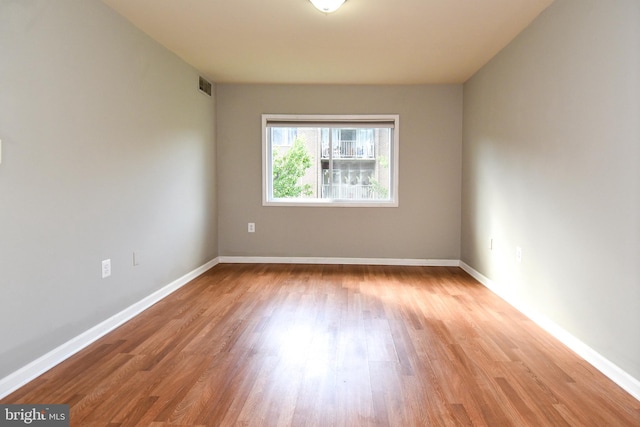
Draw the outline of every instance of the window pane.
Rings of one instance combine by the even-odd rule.
[[[279,144],[272,144],[270,161],[272,174],[271,181],[271,194],[274,199],[303,198],[318,198],[318,178],[317,139],[313,140],[313,129],[278,128],[284,135],[297,135],[289,145]]]
[[[334,180],[330,183],[326,183],[323,192],[323,197],[342,200],[366,201],[377,200],[389,200],[390,194],[391,175],[389,165],[391,142],[391,129],[363,129],[339,129],[335,130],[336,139],[333,143],[333,157],[325,168],[332,167]]]
[[[391,193],[391,169],[390,164],[392,153],[391,149],[392,145],[391,138],[392,134],[390,129],[376,129],[375,132],[377,134],[375,138],[376,142],[376,165],[375,172],[371,174],[369,181],[375,198],[380,199],[389,200]]]

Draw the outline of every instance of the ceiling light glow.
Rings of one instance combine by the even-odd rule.
[[[311,3],[319,10],[324,13],[331,13],[337,10],[346,0],[310,0]]]

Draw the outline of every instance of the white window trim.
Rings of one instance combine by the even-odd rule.
[[[356,207],[360,208],[399,207],[399,115],[395,114],[373,115],[300,115],[262,114],[262,206],[295,207]],[[267,138],[267,124],[274,121],[291,122],[291,123],[300,122],[300,123],[318,121],[316,122],[337,123],[344,122],[345,125],[356,123],[366,123],[393,122],[393,142],[391,162],[393,166],[392,175],[392,200],[386,201],[360,201],[356,202],[331,199],[295,199],[291,201],[287,200],[268,200],[268,189],[271,170],[269,146]]]

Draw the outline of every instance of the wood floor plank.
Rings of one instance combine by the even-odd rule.
[[[640,403],[457,267],[433,267],[255,264],[239,265],[220,264],[149,309],[7,397],[1,403],[69,403],[71,426],[469,426],[640,426]]]

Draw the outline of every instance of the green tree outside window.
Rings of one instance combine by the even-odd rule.
[[[313,193],[311,184],[306,184],[302,185],[298,184],[299,179],[304,176],[306,172],[311,166],[311,159],[302,140],[297,138],[293,145],[283,154],[274,151],[273,168],[273,194],[274,198],[296,198],[302,196],[311,196]]]

